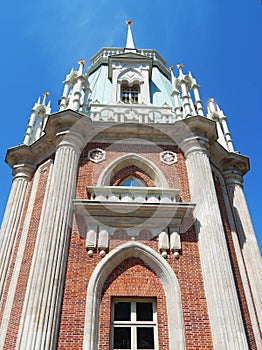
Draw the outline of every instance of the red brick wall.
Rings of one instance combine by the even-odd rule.
[[[14,300],[9,322],[7,333],[3,350],[10,350],[15,349],[15,346],[19,325],[28,279],[33,255],[35,244],[37,231],[39,223],[42,207],[44,197],[45,193],[46,185],[49,173],[49,166],[47,166],[44,171],[41,172],[37,189],[37,193],[34,205],[28,233],[26,243],[26,249],[22,261],[21,268],[16,288]],[[19,245],[23,227],[21,223],[19,231],[19,239],[16,244],[14,258],[13,256],[12,267],[15,263],[15,260]],[[25,210],[23,214],[23,221],[26,214],[26,210]],[[26,208],[28,207],[29,194],[27,200],[27,204]]]
[[[187,173],[186,166],[183,155],[176,146],[139,145],[132,145],[116,143],[112,145],[108,144],[92,143],[87,145],[80,156],[79,169],[76,198],[83,199],[87,198],[86,190],[86,186],[95,186],[100,175],[103,170],[116,159],[129,153],[136,154],[147,159],[156,165],[160,169],[167,181],[170,188],[180,188],[180,196],[182,201],[187,201],[190,196],[187,178]],[[135,166],[132,171],[127,167],[115,175],[115,179],[113,178],[112,184],[116,184],[129,175],[138,171],[143,181],[147,183],[147,186],[154,187],[155,185],[152,179],[144,173],[144,171]],[[95,148],[100,148],[106,151],[106,159],[100,163],[96,164],[88,160],[88,151]],[[160,161],[159,153],[165,150],[169,150],[177,153],[178,162],[174,164],[170,165],[165,164]],[[121,174],[122,178],[118,176]]]
[[[223,195],[220,182],[218,177],[214,176],[214,179],[218,200],[221,214],[229,253],[231,262],[232,269],[234,277],[240,305],[241,310],[245,329],[250,350],[256,350],[257,348],[255,341],[253,330],[249,313],[242,281],[239,268],[233,240],[227,213]]]
[[[114,144],[113,146],[95,143],[89,145],[83,150],[79,163],[79,169],[76,198],[83,199],[87,198],[86,186],[94,186],[103,169],[114,160],[128,152],[139,154],[158,166],[166,178],[171,188],[181,188],[180,200],[189,202],[190,198],[186,167],[183,155],[176,147],[165,146],[161,147],[151,145],[147,146],[141,145]],[[102,259],[96,249],[92,257],[87,256],[84,237],[84,223],[74,219],[70,245],[59,336],[58,345],[59,350],[71,349],[78,350],[82,349],[84,330],[87,285],[91,275],[98,262]],[[187,349],[213,349],[212,340],[203,284],[197,240],[194,228],[192,227],[181,236],[182,244],[182,252],[178,260],[172,254],[168,255],[167,261],[173,269],[178,279],[180,285],[184,318]],[[134,257],[126,260],[111,273],[104,287],[104,292],[101,304],[100,350],[109,349],[110,307],[110,299],[115,296],[148,296],[157,298],[158,308],[160,350],[167,349],[168,344],[167,331],[167,315],[165,305],[165,298],[160,280],[144,262]],[[106,160],[97,165],[87,160],[88,150],[95,148],[106,149]],[[159,153],[167,149],[178,153],[178,162],[171,166],[161,163],[159,159]],[[110,251],[130,238],[126,235],[124,230],[117,230],[116,234],[110,237]],[[154,238],[150,240],[150,233],[145,231],[136,239],[158,252],[158,242]],[[147,181],[147,185],[153,186],[149,175],[149,179],[143,176],[143,181]],[[129,174],[126,169],[122,174],[124,179]],[[131,167],[131,171],[141,171]],[[117,176],[117,181],[121,181],[121,176]]]

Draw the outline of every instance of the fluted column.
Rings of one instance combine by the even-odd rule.
[[[186,162],[188,173],[192,202],[197,203],[196,212],[196,220],[195,224],[198,236],[200,257],[209,316],[211,326],[214,349],[219,350],[229,349],[232,350],[248,349],[248,345],[244,328],[236,289],[235,285],[221,217],[218,203],[207,149],[208,141],[200,136],[187,138],[181,145],[186,157]]]
[[[17,340],[16,349],[31,350],[43,350],[54,349],[56,345],[63,289],[72,215],[72,200],[74,196],[75,190],[79,156],[83,140],[79,133],[72,133],[71,131],[62,138],[58,144],[55,157],[50,187],[46,199],[45,207],[42,210],[35,249],[32,262]]]
[[[261,275],[262,268],[261,257],[255,235],[253,227],[242,186],[243,179],[240,173],[235,170],[227,170],[224,174],[231,203],[234,217],[239,237],[240,245],[244,259],[254,301],[258,319],[260,326],[260,330],[262,330],[262,273]]]
[[[18,164],[13,167],[13,181],[2,225],[0,236],[0,301],[3,292],[7,273],[8,269],[12,256],[13,249],[15,244],[23,211],[29,180],[30,182],[34,169],[34,167],[28,164]]]

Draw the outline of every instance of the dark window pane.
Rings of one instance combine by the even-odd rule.
[[[114,305],[114,320],[117,321],[130,321],[131,319],[131,311],[130,313],[131,307],[131,303],[129,302],[115,302]]]
[[[129,327],[115,327],[114,330],[114,349],[131,349],[131,328]]]
[[[154,349],[154,335],[153,328],[151,327],[138,327],[137,330],[137,349]]]
[[[136,305],[137,321],[153,321],[153,304],[148,302],[137,302]]]

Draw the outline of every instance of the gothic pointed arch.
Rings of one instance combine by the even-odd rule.
[[[98,264],[94,270],[88,284],[86,300],[85,326],[84,335],[83,349],[98,350],[100,302],[101,302],[103,286],[111,272],[120,264],[125,260],[131,257],[135,257],[142,260],[154,271],[161,281],[166,297],[166,302],[168,321],[169,345],[169,350],[186,350],[183,314],[181,297],[179,285],[176,275],[165,259],[151,248],[139,242],[130,241],[119,246],[113,250],[102,260]]]
[[[112,162],[103,170],[98,179],[97,186],[111,186],[111,179],[120,171],[125,168],[135,166],[140,169],[151,178],[155,185],[155,186],[163,188],[169,188],[168,182],[165,177],[161,171],[157,166],[147,159],[136,154],[130,153],[118,158]]]

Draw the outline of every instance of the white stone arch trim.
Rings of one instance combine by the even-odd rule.
[[[99,332],[100,303],[102,296],[102,290],[105,282],[112,271],[125,260],[132,257],[138,258],[142,260],[154,271],[161,281],[166,297],[166,304],[168,320],[169,346],[169,350],[186,350],[184,326],[182,303],[179,285],[176,275],[165,259],[151,248],[137,242],[130,241],[119,246],[113,250],[104,258],[97,265],[92,274],[88,284],[86,300],[85,325],[84,332],[83,350],[98,350]]]
[[[117,80],[119,82],[126,81],[129,83],[127,84],[132,84],[136,82],[140,84],[143,83],[143,77],[141,73],[136,69],[132,68],[127,68],[119,74]],[[129,75],[129,73],[133,73],[133,76]]]
[[[164,188],[169,188],[168,182],[160,169],[153,163],[147,159],[139,155],[132,153],[130,153],[118,158],[113,161],[106,167],[104,169],[100,175],[97,182],[97,186],[110,186],[110,181],[113,176],[119,171],[125,167],[132,166],[136,166],[143,170],[149,176],[150,176],[155,183],[157,187]]]

